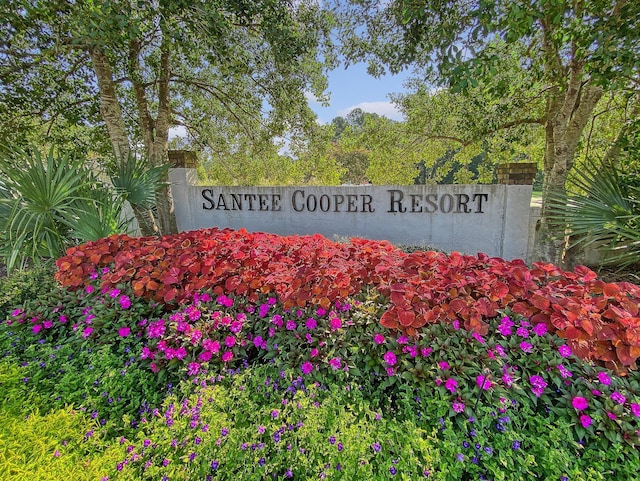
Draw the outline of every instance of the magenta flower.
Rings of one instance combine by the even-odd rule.
[[[93,328],[89,327],[87,327],[83,330],[82,335],[82,337],[85,338],[89,337],[93,331]]]
[[[220,345],[219,341],[213,341],[210,339],[206,339],[202,342],[202,346],[207,350],[210,351],[215,354],[219,352],[221,346]]]
[[[449,378],[445,383],[445,388],[451,392],[451,393],[455,393],[458,384],[456,380],[453,378]]]
[[[557,366],[557,367],[560,372],[561,376],[564,378],[572,377],[572,373],[561,364]]]
[[[625,396],[620,393],[616,391],[610,395],[610,397],[611,399],[619,404],[624,404],[626,400]]]
[[[332,358],[329,362],[330,365],[332,369],[336,370],[341,368],[341,359],[339,358]]]
[[[563,345],[558,347],[558,351],[561,356],[561,357],[566,358],[572,355],[572,352],[569,346],[565,345]]]
[[[46,329],[48,329],[52,327],[53,326],[53,322],[49,320],[45,320],[44,322],[43,320],[43,327]]]
[[[548,329],[545,323],[542,322],[537,324],[533,327],[533,332],[538,336],[544,336],[548,331]]]
[[[292,331],[296,329],[297,327],[296,321],[290,320],[286,322],[286,329],[290,331]]]
[[[616,420],[617,418],[617,417],[614,413],[610,412],[607,412],[607,416],[612,420]]]
[[[197,375],[200,369],[200,364],[199,364],[195,362],[191,362],[188,366],[188,374],[189,376],[193,376]]]
[[[479,388],[483,390],[488,390],[492,387],[492,383],[489,378],[483,375],[478,375],[476,379],[476,382]]]
[[[484,344],[485,342],[484,338],[479,334],[475,332],[473,332],[472,335],[473,338],[477,340],[480,344]]]
[[[532,386],[531,391],[537,396],[535,397],[540,397],[546,388],[547,384],[541,376],[537,375],[532,375],[534,376],[530,376],[529,381]]]
[[[225,339],[225,346],[229,348],[233,347],[235,345],[236,341],[234,337],[232,336],[227,336]]]
[[[452,408],[454,412],[459,413],[463,412],[465,408],[465,404],[461,402],[457,401],[454,401],[452,404]]]
[[[577,396],[573,398],[572,403],[573,406],[576,410],[581,411],[586,410],[588,407],[588,402],[586,398],[578,396]]]
[[[634,417],[640,417],[640,404],[635,403],[631,403],[631,411]]]
[[[396,356],[393,352],[389,351],[383,355],[383,358],[387,365],[392,366],[396,364],[397,360]]]
[[[110,297],[115,299],[116,298],[120,295],[120,290],[116,288],[113,289],[108,292],[108,293]]]
[[[440,361],[438,364],[440,369],[445,370],[449,369],[450,367],[450,365],[445,361]]]
[[[42,324],[37,324],[32,327],[32,330],[34,334],[35,334],[39,333],[42,329],[43,328]],[[86,337],[89,335],[85,336],[83,332],[83,337]]]
[[[581,424],[584,428],[588,428],[592,423],[592,421],[591,417],[585,414],[583,414],[580,416],[580,420]]]
[[[330,326],[332,330],[336,330],[341,328],[342,326],[342,322],[339,318],[335,317],[332,317],[330,321]]]
[[[122,309],[128,309],[131,305],[131,301],[129,297],[125,295],[121,295],[118,300],[119,303]]]
[[[506,352],[502,345],[499,344],[495,346],[495,350],[498,355],[502,357],[506,357]]]
[[[126,337],[130,335],[131,331],[129,327],[125,326],[118,329],[118,335],[121,337]]]
[[[313,370],[314,367],[312,363],[308,361],[307,361],[303,363],[301,367],[301,371],[306,375],[310,374]]]
[[[519,345],[520,348],[523,352],[528,353],[532,352],[533,347],[530,343],[526,342],[521,342]]]
[[[529,330],[523,327],[521,327],[517,329],[516,334],[521,337],[526,338],[529,336]]]
[[[233,353],[230,351],[225,351],[222,355],[221,358],[224,363],[231,361],[233,357]]]
[[[452,324],[455,331],[459,330],[460,326],[460,323],[458,319],[454,320]]]
[[[230,326],[229,329],[232,333],[238,333],[242,330],[243,324],[243,322],[238,320],[234,321],[233,321]]]
[[[305,325],[308,330],[312,330],[316,328],[317,327],[317,323],[315,319],[313,318],[308,318],[306,322],[305,321]]]
[[[141,359],[154,359],[155,357],[155,353],[152,351],[146,346],[145,345],[142,349],[141,355]]]
[[[210,360],[212,356],[212,352],[208,351],[204,351],[198,356],[198,360],[202,362],[206,362]]]
[[[187,352],[185,348],[183,347],[179,347],[175,352],[175,357],[180,360],[184,359],[187,355]]]
[[[318,349],[314,348],[312,349],[311,350],[310,355],[311,357],[315,357],[318,356],[319,352]]]
[[[598,375],[599,382],[605,385],[609,385],[611,384],[611,380],[607,373],[603,371],[604,372],[600,372]]]
[[[406,336],[399,336],[397,339],[398,344],[407,344],[409,340]]]
[[[374,342],[379,345],[383,343],[385,340],[384,336],[381,334],[376,334],[374,337]]]
[[[433,351],[433,349],[431,348],[421,348],[420,352],[422,357],[428,357]]]

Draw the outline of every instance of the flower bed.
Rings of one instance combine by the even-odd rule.
[[[640,381],[635,368],[638,286],[602,283],[587,268],[566,274],[549,265],[527,266],[494,258],[426,253],[403,254],[388,243],[354,239],[350,244],[337,244],[321,237],[286,237],[213,229],[157,239],[113,237],[72,249],[58,263],[57,277],[64,286],[17,306],[0,329],[0,354],[4,357],[25,395],[37,394],[40,410],[62,409],[71,404],[85,420],[87,445],[69,451],[61,438],[51,446],[53,458],[77,457],[80,449],[104,479],[384,479],[397,476],[403,479],[632,479],[640,468]],[[0,470],[0,478],[9,479],[25,467],[11,457]]]

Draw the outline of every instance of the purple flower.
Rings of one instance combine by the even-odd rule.
[[[213,461],[212,461],[210,465],[211,469],[212,470],[216,470],[219,466],[219,461],[215,460]]]
[[[389,351],[387,351],[383,356],[384,361],[385,361],[388,366],[392,366],[396,364],[397,360],[396,356],[393,352]]]
[[[339,358],[332,358],[329,363],[332,369],[336,370],[341,368],[341,359]]]
[[[122,309],[128,309],[131,305],[131,301],[129,297],[125,295],[121,295],[118,300],[119,303]]]
[[[564,378],[572,377],[572,373],[565,368],[562,364],[561,364],[557,366],[557,367],[560,372],[561,376]]]
[[[313,318],[308,318],[305,323],[305,325],[308,330],[312,330],[316,328],[317,327],[317,323],[315,319]]]
[[[296,329],[297,327],[296,321],[290,320],[286,322],[286,329],[292,331]]]
[[[516,330],[516,334],[521,337],[524,338],[525,338],[529,337],[529,333],[528,329],[524,328],[525,327],[521,327]]]
[[[188,374],[189,376],[193,376],[197,375],[200,369],[200,364],[199,364],[195,362],[191,362],[188,366]]]
[[[389,472],[393,477],[397,472],[397,471],[395,467],[393,466],[389,468]]]
[[[381,451],[381,445],[379,443],[375,442],[372,445],[373,450],[377,453]]]
[[[454,412],[459,413],[463,412],[465,408],[465,404],[461,402],[457,401],[454,401],[452,404],[452,410],[453,408]]]
[[[456,319],[457,320],[454,320],[452,324],[455,331],[459,330],[460,326],[460,321]]]
[[[631,403],[631,411],[634,417],[640,417],[640,404],[635,403]]]

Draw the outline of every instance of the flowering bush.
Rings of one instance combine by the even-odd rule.
[[[101,280],[103,289],[114,289],[123,282],[131,287],[134,295],[166,303],[183,303],[203,289],[212,290],[215,295],[242,295],[255,302],[261,294],[272,294],[287,307],[317,305],[326,309],[334,302],[360,293],[364,286],[373,286],[390,301],[380,320],[383,326],[413,335],[428,323],[459,320],[466,329],[486,334],[488,327],[486,321],[507,308],[530,319],[533,324],[542,323],[568,341],[569,346],[579,357],[599,360],[620,371],[634,364],[640,353],[640,287],[627,283],[604,283],[589,269],[580,266],[575,272],[563,272],[553,265],[538,263],[531,270],[520,260],[510,262],[480,254],[476,257],[432,252],[404,253],[387,242],[352,239],[348,245],[332,242],[318,235],[285,237],[244,231],[206,229],[160,238],[130,238],[124,235],[114,236],[69,249],[68,255],[58,260],[57,279],[65,286],[76,289],[85,286],[100,268],[112,267]]]

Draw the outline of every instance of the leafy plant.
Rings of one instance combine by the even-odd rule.
[[[29,300],[35,299],[41,296],[45,297],[47,293],[55,288],[57,284],[53,278],[54,264],[51,262],[22,271],[13,271],[10,276],[0,278],[0,292],[2,292],[2,297],[0,300],[0,320],[6,319],[9,315],[12,308],[22,306]]]
[[[569,181],[577,193],[552,196],[549,200],[551,218],[562,230],[567,229],[570,235],[571,247],[579,246],[584,247],[591,246],[604,252],[603,263],[625,266],[640,263],[640,186],[635,182],[629,181],[629,175],[620,171],[614,163],[603,161],[589,161],[581,169],[573,171]]]

